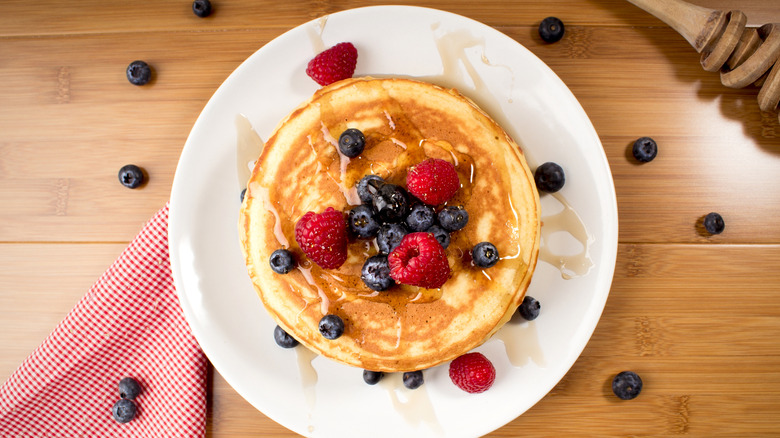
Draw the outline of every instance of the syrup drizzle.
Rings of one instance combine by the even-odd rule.
[[[595,239],[587,230],[582,220],[564,197],[557,192],[551,194],[564,208],[558,213],[543,217],[541,231],[542,244],[540,245],[539,258],[544,261],[556,267],[560,270],[563,279],[569,279],[586,275],[594,265],[589,253],[589,248]],[[557,254],[552,251],[549,245],[544,245],[545,241],[549,242],[552,234],[561,231],[566,232],[583,245],[580,252],[570,255]]]
[[[251,173],[255,162],[261,153],[265,143],[252,127],[251,123],[246,116],[240,114],[236,116],[235,122],[237,131],[236,164],[239,187],[245,187],[251,176]]]

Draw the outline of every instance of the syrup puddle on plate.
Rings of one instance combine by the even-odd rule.
[[[400,413],[409,424],[416,426],[422,424],[426,424],[435,434],[430,436],[445,436],[444,430],[438,420],[425,383],[416,389],[409,389],[404,387],[402,377],[404,373],[386,373],[377,385],[385,389],[391,401],[396,412]]]

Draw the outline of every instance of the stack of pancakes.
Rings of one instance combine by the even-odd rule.
[[[240,217],[239,231],[249,275],[269,314],[286,331],[311,350],[342,363],[374,371],[408,371],[428,368],[463,354],[483,343],[509,319],[523,298],[536,264],[539,249],[540,205],[533,177],[517,144],[494,121],[467,98],[456,91],[409,79],[353,78],[323,87],[281,122],[266,143],[248,183]],[[454,232],[446,252],[452,272],[450,279],[438,290],[399,285],[381,293],[368,288],[359,277],[364,260],[378,252],[375,241],[356,239],[349,241],[347,261],[338,269],[325,270],[308,260],[294,240],[294,225],[307,211],[321,212],[330,207],[344,212],[361,203],[355,186],[366,174],[378,175],[388,182],[404,186],[408,168],[428,158],[439,158],[453,163],[462,185],[448,205],[463,205],[471,218],[465,229]],[[337,139],[346,128],[359,128],[366,137],[366,149],[356,158],[347,158],[338,151]],[[495,266],[485,269],[473,266],[470,249],[482,240],[495,244],[501,258]],[[285,275],[273,272],[268,261],[272,252],[282,247],[292,251],[299,265]],[[337,314],[345,323],[345,334],[334,340],[324,339],[317,327],[324,314]]]

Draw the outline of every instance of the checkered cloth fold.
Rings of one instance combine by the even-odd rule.
[[[201,437],[205,435],[207,362],[183,315],[172,280],[168,248],[168,205],[158,211],[131,243],[54,330],[0,388],[0,437]],[[111,407],[119,399],[118,382],[124,377],[133,377],[142,385],[142,393],[136,398],[137,416],[131,421],[122,425],[112,418]]]

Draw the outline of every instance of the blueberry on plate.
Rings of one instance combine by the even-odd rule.
[[[539,26],[538,32],[542,40],[548,43],[553,43],[559,41],[564,36],[565,28],[563,23],[560,19],[551,16],[542,20]]]
[[[387,224],[382,226],[381,226],[377,234],[377,243],[380,253],[388,254],[399,245],[404,236],[408,235],[408,230],[401,224]]]
[[[269,262],[273,271],[279,274],[287,274],[296,266],[294,255],[289,250],[283,249],[277,249],[270,255]]]
[[[410,211],[405,221],[411,231],[424,231],[433,226],[436,218],[436,215],[433,207],[425,204],[420,203],[413,206]]]
[[[380,226],[378,222],[374,218],[373,210],[367,205],[360,205],[351,209],[348,214],[348,221],[349,227],[353,234],[359,238],[370,238],[375,236],[379,230]]]
[[[113,405],[112,410],[112,415],[115,420],[120,423],[127,423],[132,420],[136,416],[137,408],[134,402],[130,400],[125,398],[121,398]]]
[[[416,389],[420,387],[424,382],[423,373],[419,369],[418,371],[404,372],[403,375],[403,383],[406,388],[411,389]]]
[[[445,250],[449,245],[451,240],[449,232],[437,225],[433,225],[425,231],[433,234]]]
[[[529,321],[536,319],[539,315],[541,306],[539,301],[534,298],[530,296],[526,295],[523,300],[521,304],[518,308],[518,311],[523,318]]]
[[[632,148],[632,154],[636,160],[643,163],[652,161],[657,156],[657,144],[651,137],[641,137],[634,142]]]
[[[447,206],[440,211],[437,216],[439,224],[443,229],[451,232],[459,230],[465,227],[469,220],[469,216],[466,210],[461,206]]]
[[[119,170],[118,174],[118,178],[121,184],[129,188],[133,189],[138,187],[143,184],[145,177],[143,170],[139,167],[133,164],[129,164],[124,166]]]
[[[472,259],[475,265],[482,268],[488,268],[494,266],[499,260],[499,254],[497,249],[491,242],[480,242],[473,247],[472,252]]]
[[[202,18],[206,17],[210,15],[212,11],[212,6],[210,0],[194,0],[192,4],[192,9],[195,15]]]
[[[365,136],[360,130],[353,128],[349,128],[340,135],[338,142],[340,152],[344,155],[350,158],[354,158],[358,156],[363,152],[365,145]]]
[[[641,391],[643,384],[641,378],[635,373],[631,371],[624,371],[617,374],[612,381],[612,389],[614,394],[619,398],[623,400],[629,400],[637,397]]]
[[[535,182],[538,190],[551,193],[559,191],[564,186],[565,180],[565,175],[561,166],[553,162],[546,162],[537,168],[534,175]]]
[[[283,329],[277,325],[274,330],[274,339],[277,345],[283,348],[291,348],[295,347],[300,343]]]
[[[126,377],[121,379],[118,385],[119,394],[121,398],[126,399],[133,400],[139,395],[141,391],[141,387],[139,383],[134,379],[130,377]]]
[[[368,258],[363,265],[361,272],[361,280],[371,289],[377,291],[383,291],[388,289],[395,284],[394,280],[390,277],[390,267],[389,267],[387,255],[379,254]]]
[[[374,181],[374,184],[378,184],[380,186],[384,184],[384,180],[380,177],[376,175],[366,175],[358,182],[357,187],[358,196],[364,204],[372,205],[373,196],[378,190],[375,185],[369,185],[369,182]]]
[[[407,216],[409,207],[409,196],[407,192],[403,187],[392,184],[383,184],[372,197],[372,203],[375,213],[375,218],[381,223],[395,223],[400,222]],[[374,181],[369,181],[369,187],[377,188],[377,183]]]
[[[383,378],[384,374],[383,372],[379,372],[367,370],[363,370],[363,378],[364,382],[370,385],[375,385]]]
[[[715,212],[711,212],[706,215],[703,220],[703,225],[707,232],[714,235],[719,234],[723,232],[725,228],[725,224],[724,220],[720,214]]]
[[[145,62],[141,60],[137,60],[132,62],[127,66],[126,73],[127,78],[131,84],[138,85],[138,86],[143,85],[149,82],[151,78],[151,67]]]
[[[330,340],[334,340],[340,337],[344,332],[345,328],[344,321],[339,316],[332,314],[327,314],[319,321],[319,330],[322,336]]]

